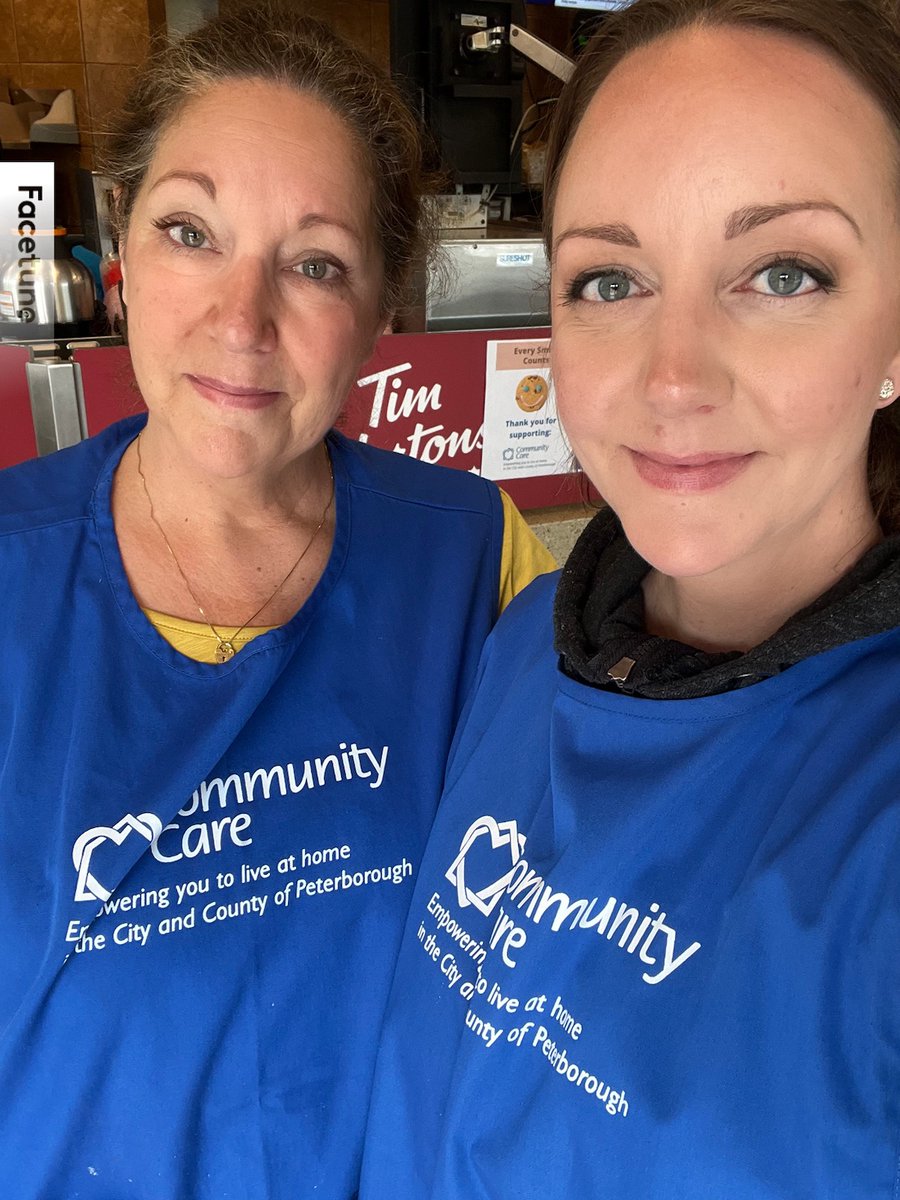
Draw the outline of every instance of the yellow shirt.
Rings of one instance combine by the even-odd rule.
[[[558,565],[550,552],[532,531],[508,495],[501,489],[504,517],[504,527],[500,569],[499,612],[503,611],[513,598],[538,576],[556,570]]]
[[[504,520],[499,586],[498,611],[502,612],[512,599],[539,575],[555,570],[557,565],[552,555],[536,537],[506,493],[501,490]],[[207,625],[174,617],[144,608],[145,614],[159,633],[179,652],[199,662],[214,663],[218,640]],[[222,640],[232,641],[238,652],[254,638],[276,627],[272,626],[246,628],[237,634],[239,627],[216,626]]]

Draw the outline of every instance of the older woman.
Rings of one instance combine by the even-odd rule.
[[[0,1093],[0,1196],[139,1198],[155,1200],[347,1198],[354,1194],[376,1037],[415,867],[434,809],[452,728],[498,605],[501,572],[520,578],[530,544],[489,483],[360,446],[328,431],[396,302],[418,245],[418,145],[414,124],[390,84],[372,65],[317,23],[255,5],[243,15],[221,19],[160,54],[139,82],[114,149],[132,360],[149,419],[133,418],[76,448],[0,476],[0,803]]]
[[[560,106],[549,156],[548,242],[552,251],[553,363],[561,415],[580,463],[609,504],[588,527],[557,584],[539,580],[510,610],[485,648],[479,684],[455,744],[445,794],[414,897],[380,1057],[361,1196],[426,1200],[605,1197],[621,1200],[896,1200],[900,1103],[900,838],[898,441],[895,403],[900,377],[899,32],[866,0],[641,0],[612,18],[582,59]]]

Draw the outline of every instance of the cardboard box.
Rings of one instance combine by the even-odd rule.
[[[23,150],[40,143],[57,143],[78,144],[79,140],[74,92],[70,89],[59,91],[43,89],[20,89],[11,85],[8,79],[0,77],[0,147],[5,150]]]

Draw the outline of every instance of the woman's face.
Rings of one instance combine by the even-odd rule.
[[[625,59],[598,90],[574,138],[563,169],[554,214],[552,365],[562,420],[580,464],[620,517],[633,546],[654,566],[670,576],[699,576],[736,566],[764,572],[812,545],[840,556],[873,524],[865,477],[867,439],[884,377],[900,373],[900,234],[898,230],[896,145],[881,111],[842,69],[802,42],[765,33],[719,30],[690,31],[653,44]]]
[[[135,203],[123,251],[130,346],[137,380],[156,427],[164,426],[179,450],[195,467],[225,477],[278,471],[318,444],[336,417],[380,329],[381,255],[372,223],[372,185],[360,165],[362,152],[341,120],[315,98],[258,80],[222,83],[189,104],[162,138]]]

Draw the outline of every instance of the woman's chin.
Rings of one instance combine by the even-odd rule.
[[[631,545],[650,566],[662,574],[675,578],[694,578],[707,575],[727,566],[741,556],[741,548],[735,545],[734,537],[724,534],[718,535],[707,526],[703,528],[679,528],[672,525],[666,526],[649,522],[624,520],[620,515],[625,532]]]
[[[147,433],[158,442],[168,461],[170,470],[189,472],[193,478],[227,481],[256,476],[278,468],[284,455],[286,435],[273,436],[273,431],[259,427],[251,421],[244,428],[237,422],[206,420],[186,420],[181,412],[171,421],[166,414],[155,414],[151,411]]]

